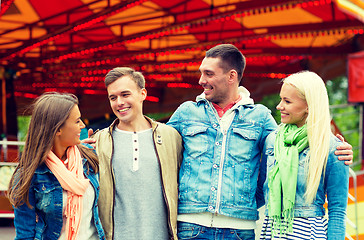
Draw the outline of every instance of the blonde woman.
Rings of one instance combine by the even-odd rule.
[[[24,150],[20,159],[19,164],[11,180],[8,193],[10,201],[14,207],[15,218],[14,223],[16,231],[16,239],[40,239],[91,240],[104,239],[104,232],[101,226],[98,214],[97,201],[99,193],[98,170],[98,160],[92,149],[80,145],[80,132],[85,126],[82,121],[77,99],[74,95],[57,93],[45,93],[35,101]]]
[[[347,165],[334,154],[336,147],[342,144],[331,132],[328,95],[323,81],[316,73],[305,71],[290,75],[284,80],[280,93],[281,100],[277,107],[281,114],[281,124],[276,132],[269,135],[266,140],[267,164],[267,176],[265,184],[266,216],[261,233],[260,239],[345,239],[345,221],[347,202],[349,170]],[[325,217],[325,210],[324,206],[326,196],[328,201],[328,221]]]

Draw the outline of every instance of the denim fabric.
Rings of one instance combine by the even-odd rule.
[[[265,175],[260,175],[261,179],[258,180],[260,161],[266,137],[276,128],[276,124],[268,109],[261,105],[240,105],[234,109],[235,115],[227,131],[222,132],[220,126],[218,117],[212,105],[205,98],[196,102],[187,102],[181,105],[172,116],[167,124],[175,128],[182,135],[184,150],[182,163],[179,176],[179,196],[178,213],[216,212],[225,216],[257,221],[258,217],[257,206],[264,206],[263,187]]]
[[[254,230],[252,229],[247,230],[243,230],[224,228],[211,228],[202,226],[195,224],[183,222],[178,222],[178,239],[182,240],[185,239],[195,239],[218,240],[254,240],[255,238]]]
[[[306,190],[306,185],[305,162],[309,152],[309,148],[307,148],[299,154],[299,162],[297,183],[294,216],[297,217],[310,217],[325,216],[325,210],[324,205],[327,194],[329,220],[327,233],[328,239],[345,239],[345,222],[347,202],[349,181],[349,167],[342,161],[338,160],[338,156],[334,154],[336,147],[342,144],[341,141],[332,135],[330,142],[330,149],[325,172],[321,177],[321,179],[317,193],[316,198],[312,204],[306,204],[305,201],[304,194]],[[275,131],[267,137],[266,145],[267,163],[267,179],[264,185],[265,202],[268,203],[269,190],[268,187],[268,174],[276,162],[274,155],[274,143],[276,135]],[[266,204],[266,215],[268,215],[268,207]]]
[[[37,168],[33,177],[29,191],[29,200],[32,207],[34,208],[30,209],[25,203],[19,207],[14,209],[15,216],[14,223],[16,230],[16,235],[15,239],[43,239],[56,240],[59,238],[63,224],[62,207],[63,207],[62,196],[63,190],[60,184],[56,178],[46,165],[43,164]],[[99,194],[99,186],[98,175],[96,175],[92,168],[88,168],[86,159],[83,159],[84,175],[88,178],[96,193],[95,200],[93,206],[93,217],[98,234],[100,239],[105,239],[104,233],[99,219],[97,201]]]

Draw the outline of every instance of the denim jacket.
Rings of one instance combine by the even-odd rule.
[[[57,240],[60,236],[61,231],[63,224],[63,213],[62,215],[63,202],[62,197],[63,189],[55,176],[45,164],[43,164],[37,168],[32,179],[29,191],[29,201],[33,208],[31,209],[25,204],[22,205],[14,209],[15,216],[14,223],[16,231],[16,235],[15,239],[42,239]],[[93,218],[100,239],[105,239],[104,233],[99,219],[97,201],[99,194],[99,185],[98,176],[91,167],[88,168],[87,160],[83,158],[84,174],[86,178],[88,178],[95,191],[95,200],[93,206]]]
[[[167,124],[174,127],[181,134],[184,148],[182,163],[179,176],[179,199],[178,214],[207,212],[216,213],[230,217],[248,220],[258,220],[257,205],[264,205],[263,188],[265,174],[257,185],[261,157],[266,137],[276,128],[276,124],[268,109],[262,105],[246,104],[237,104],[232,108],[236,115],[225,132],[221,131],[219,118],[212,104],[204,98],[198,97],[196,102],[185,102],[174,113]]]
[[[329,218],[327,235],[329,240],[336,239],[340,240],[345,238],[345,230],[346,212],[349,181],[349,166],[345,165],[344,161],[340,161],[335,154],[336,147],[343,143],[332,134],[330,141],[330,148],[325,173],[322,175],[316,197],[312,204],[306,204],[304,196],[306,189],[306,185],[305,162],[309,152],[309,148],[307,148],[300,153],[299,158],[299,162],[297,182],[294,215],[296,217],[312,217],[325,216],[325,210],[324,206],[327,195],[328,207],[328,212]],[[268,196],[269,192],[268,185],[268,172],[272,169],[276,162],[273,151],[276,132],[272,132],[267,138],[266,146],[267,162],[267,177],[264,186],[264,191],[266,206],[266,215],[269,215],[268,210]]]

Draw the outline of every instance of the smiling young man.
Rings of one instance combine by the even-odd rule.
[[[181,134],[183,141],[183,159],[179,175],[178,232],[178,238],[183,239],[232,239],[255,240],[256,221],[258,217],[258,208],[264,204],[263,189],[266,167],[266,156],[263,151],[266,137],[278,127],[269,110],[264,106],[253,102],[247,89],[239,86],[246,63],[245,58],[237,48],[230,44],[220,44],[207,51],[200,67],[201,76],[198,83],[203,87],[203,93],[196,98],[196,102],[189,101],[182,104],[174,113],[167,124],[174,127]],[[348,150],[340,153],[350,155],[344,159],[352,159],[351,146],[345,145]]]
[[[147,95],[144,78],[142,74],[126,67],[113,68],[106,76],[105,81],[110,105],[117,118],[109,127],[95,133],[93,137],[96,141],[96,149],[100,163],[100,195],[99,204],[100,218],[106,234],[106,238],[118,240],[125,239],[158,239],[163,240],[176,239],[177,207],[177,172],[178,164],[181,160],[181,137],[175,129],[144,116],[142,111],[143,103]]]

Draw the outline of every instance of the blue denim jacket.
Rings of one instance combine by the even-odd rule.
[[[29,201],[33,207],[31,210],[25,203],[19,207],[14,209],[15,216],[14,223],[16,231],[16,235],[15,239],[43,239],[56,240],[59,238],[63,224],[63,217],[62,212],[63,202],[62,197],[63,189],[55,176],[45,164],[43,164],[37,168],[33,177],[29,191]],[[83,158],[84,175],[88,178],[96,193],[95,200],[93,206],[93,217],[98,234],[100,239],[105,239],[104,233],[99,218],[97,202],[99,195],[99,184],[98,177],[90,166],[88,171],[87,160]]]
[[[315,200],[310,204],[306,204],[304,196],[306,188],[305,162],[310,149],[308,147],[300,153],[299,158],[298,176],[297,183],[294,216],[297,217],[316,217],[325,215],[325,209],[324,207],[326,194],[327,195],[329,220],[328,225],[328,230],[327,235],[329,240],[336,239],[340,240],[345,238],[345,230],[346,212],[349,181],[349,166],[345,165],[345,161],[340,161],[334,153],[337,147],[343,143],[332,134],[330,141],[330,148],[325,173],[321,177],[321,179]],[[276,162],[273,151],[276,132],[272,132],[267,138],[266,146],[267,162],[267,179],[264,184],[264,191],[266,206],[266,215],[268,215],[268,206],[267,208],[269,189],[268,188],[268,174]]]
[[[200,99],[196,102],[185,102],[174,113],[167,124],[174,127],[182,136],[184,149],[182,163],[179,176],[179,199],[178,210],[179,214],[205,212],[218,213],[226,216],[250,220],[258,219],[257,205],[264,205],[263,186],[265,175],[261,177],[257,185],[261,156],[266,138],[276,127],[276,123],[267,108],[262,105],[251,104],[234,106],[235,116],[226,132],[221,132],[219,118],[211,103],[205,99]]]

